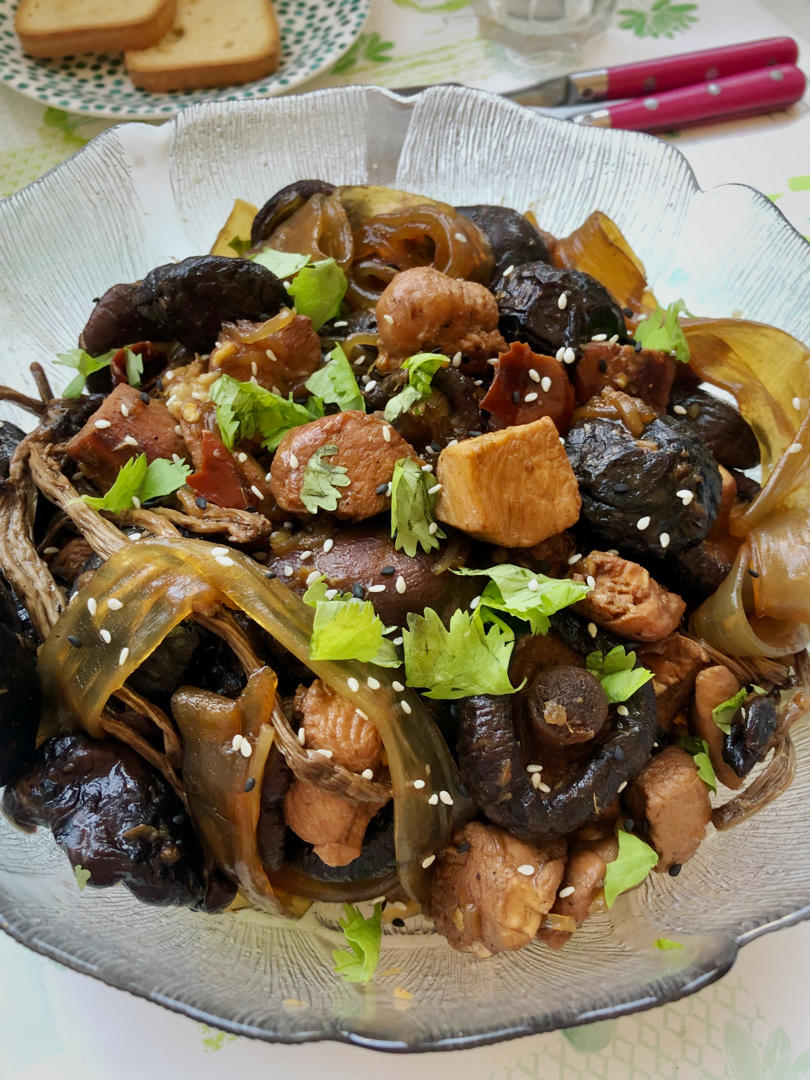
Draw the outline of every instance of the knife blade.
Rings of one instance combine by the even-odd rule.
[[[798,44],[790,37],[775,37],[615,66],[588,70],[555,77],[518,91],[508,92],[503,95],[523,105],[545,107],[572,106],[622,98],[634,98],[719,79],[778,64],[794,64],[798,57]]]

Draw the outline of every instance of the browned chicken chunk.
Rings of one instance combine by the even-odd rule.
[[[376,770],[380,764],[382,745],[377,729],[366,716],[349,701],[339,695],[319,679],[315,679],[309,687],[300,686],[295,695],[294,706],[305,733],[305,747],[331,751],[333,761],[356,773],[361,773],[365,770]]]
[[[149,462],[159,458],[171,458],[175,454],[185,458],[186,447],[175,429],[176,420],[161,402],[142,398],[138,390],[126,384],[118,384],[80,430],[66,445],[66,453],[81,466],[82,472],[102,490],[106,490],[115,480],[119,470],[129,459],[144,452]]]
[[[507,428],[464,441],[441,451],[437,465],[437,477],[442,486],[435,508],[437,518],[481,540],[507,547],[531,547],[573,525],[578,519],[581,504],[577,482],[560,441],[556,426],[548,416],[531,423]]]
[[[339,489],[340,495],[335,513],[339,519],[361,521],[380,513],[390,507],[390,497],[385,492],[385,485],[391,481],[395,463],[402,458],[419,459],[412,447],[383,419],[355,410],[348,410],[307,423],[288,432],[279,445],[271,465],[271,486],[279,506],[288,512],[307,515],[308,511],[300,497],[307,464],[314,453],[322,447],[332,445],[338,448],[327,460],[330,465],[346,467],[349,484]]]
[[[595,550],[578,563],[570,575],[574,580],[594,582],[591,592],[574,607],[584,617],[620,636],[640,641],[657,641],[671,634],[679,624],[686,606],[681,597],[669,592],[655,582],[646,569],[638,564],[609,553]]]
[[[654,643],[647,644],[637,650],[638,662],[654,672],[652,685],[655,692],[659,726],[666,729],[686,704],[693,690],[697,673],[711,663],[708,653],[697,641],[679,633],[674,633]]]
[[[452,357],[459,351],[469,364],[479,368],[508,348],[498,329],[498,308],[493,294],[482,285],[470,281],[451,278],[431,267],[423,266],[406,270],[395,275],[380,297],[376,308],[380,346],[378,365],[383,371],[397,366],[407,357],[423,351],[436,351]]]
[[[668,746],[653,758],[635,778],[626,792],[625,800],[630,813],[637,822],[646,820],[649,824],[649,841],[660,856],[655,869],[666,872],[672,865],[684,863],[695,853],[705,833],[705,827],[712,818],[708,787],[699,776],[697,768],[690,754],[676,746]]]
[[[283,312],[264,323],[257,323],[246,320],[223,324],[216,347],[210,357],[210,368],[225,373],[238,380],[246,382],[254,379],[260,385],[285,397],[304,383],[321,365],[321,349],[320,340],[308,317]]]
[[[715,724],[712,714],[713,709],[736,694],[742,686],[729,669],[723,665],[713,665],[699,672],[695,681],[695,693],[690,725],[694,734],[706,741],[711,762],[718,780],[727,787],[733,789],[739,788],[744,780],[723,759],[722,754],[724,735],[721,729]]]
[[[285,796],[284,815],[287,825],[304,841],[313,845],[314,853],[328,866],[341,866],[350,863],[360,855],[367,826],[372,817],[376,814],[383,804],[355,802],[329,792],[308,781],[296,779]]]
[[[676,362],[664,352],[644,349],[637,352],[632,346],[605,342],[589,342],[583,346],[581,358],[574,374],[577,401],[584,403],[601,392],[604,387],[609,386],[641,399],[661,413],[666,410],[676,370]]]
[[[557,840],[542,848],[521,842],[499,828],[474,822],[456,832],[452,844],[438,855],[431,883],[429,913],[437,928],[455,948],[483,958],[504,950],[517,949],[531,941],[539,929],[542,917],[553,905],[565,864],[565,843]]]

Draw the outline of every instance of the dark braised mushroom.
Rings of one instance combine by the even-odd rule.
[[[582,503],[582,516],[601,539],[627,553],[660,557],[680,551],[703,540],[715,519],[720,504],[721,476],[714,457],[687,425],[672,417],[658,417],[647,424],[636,439],[622,422],[602,417],[577,420],[566,436],[566,452],[578,482]]]
[[[12,781],[34,752],[36,735],[40,719],[41,695],[34,654],[25,642],[13,599],[4,584],[0,580],[0,787]]]
[[[526,707],[535,737],[559,746],[565,746],[588,741],[598,735],[608,718],[608,700],[598,680],[581,666],[560,665],[541,670],[532,681],[526,693]]]
[[[251,247],[258,247],[270,237],[277,227],[290,217],[314,194],[331,195],[335,190],[335,186],[319,179],[305,179],[296,181],[279,190],[260,208],[253,221],[251,231]]]
[[[500,312],[499,329],[507,340],[526,342],[537,352],[555,355],[560,348],[577,348],[597,333],[604,333],[609,337],[626,337],[622,309],[607,290],[595,279],[580,271],[558,269],[543,262],[533,262],[520,266],[507,276],[502,276],[493,288]]]
[[[487,237],[495,263],[493,280],[497,280],[509,266],[518,266],[531,262],[550,262],[549,252],[543,237],[525,216],[510,208],[486,204],[455,207],[457,211],[474,222]]]
[[[192,658],[204,635],[200,625],[190,621],[185,621],[170,631],[157,647],[130,676],[128,682],[136,692],[157,703],[167,702],[174,688],[189,681],[187,676]],[[206,635],[210,642],[220,642],[212,635]]]
[[[116,345],[123,345],[157,336],[153,324],[137,310],[138,284],[122,283],[111,286],[98,300],[79,338],[79,345],[92,356],[100,356]]]
[[[29,831],[39,825],[48,826],[74,866],[81,866],[90,873],[89,883],[100,888],[122,882],[141,900],[155,904],[197,905],[204,897],[204,885],[196,841],[182,804],[166,782],[139,756],[121,743],[94,740],[83,734],[61,734],[46,741],[36,752],[26,771],[4,793],[3,809],[12,821]]]
[[[756,764],[762,761],[771,743],[777,720],[775,704],[771,697],[752,693],[745,700],[738,713],[739,722],[731,722],[730,733],[723,738],[722,758],[734,771],[740,777],[746,776]]]
[[[700,389],[676,385],[672,389],[668,411],[689,424],[713,454],[719,463],[730,469],[749,469],[760,463],[759,445],[752,429],[734,406]]]
[[[24,437],[24,431],[8,421],[0,421],[0,491],[9,474],[9,466],[11,458],[18,444]]]
[[[285,861],[287,832],[283,809],[284,797],[295,777],[280,751],[274,746],[270,752],[263,775],[257,836],[259,852],[265,870],[269,873],[279,870]]]

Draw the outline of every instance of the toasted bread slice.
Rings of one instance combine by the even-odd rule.
[[[275,14],[270,0],[178,0],[174,26],[159,43],[147,49],[126,52],[125,58],[128,74],[136,87],[154,92],[222,86],[252,81],[275,71],[280,57],[280,40]]]
[[[15,28],[25,52],[33,57],[50,58],[92,52],[114,53],[143,48],[158,42],[171,28],[175,14],[176,0],[22,0],[15,14]]]

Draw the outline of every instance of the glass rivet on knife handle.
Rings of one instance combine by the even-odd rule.
[[[612,127],[611,115],[609,109],[600,109],[580,114],[571,118],[574,123],[585,126],[592,126],[606,128]]]
[[[581,102],[600,101],[605,99],[608,95],[608,74],[607,69],[591,69],[591,70],[573,73],[569,77],[569,104],[575,104]]]

